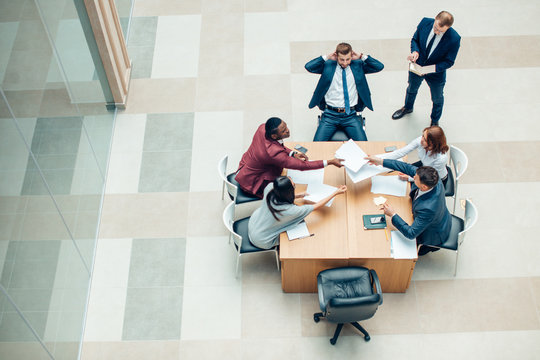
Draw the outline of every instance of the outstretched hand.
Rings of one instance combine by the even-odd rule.
[[[335,194],[337,195],[345,193],[347,189],[347,186],[346,185],[342,185],[336,190]]]
[[[382,204],[380,210],[383,210],[386,216],[392,217],[395,213],[394,209],[387,203],[389,202],[386,202]]]
[[[383,163],[383,159],[380,158],[375,156],[369,155],[364,158],[364,159],[368,160],[370,165],[382,165]]]
[[[339,168],[343,166],[342,161],[344,160],[342,159],[334,158],[332,159],[327,161],[328,164],[333,165]]]
[[[306,155],[303,153],[299,152],[295,152],[294,157],[300,160],[307,161],[308,159],[307,155]]]

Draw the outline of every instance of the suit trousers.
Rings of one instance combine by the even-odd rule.
[[[347,135],[347,136],[355,141],[368,141],[364,129],[365,124],[362,117],[357,115],[357,114],[354,110],[351,114],[340,113],[326,108],[322,114],[321,119],[315,134],[313,141],[329,141],[333,135],[338,129],[342,129]]]
[[[429,75],[423,76],[419,76],[409,71],[408,86],[406,92],[405,104],[404,107],[411,110],[413,109],[418,90],[423,80],[426,80],[431,92],[431,98],[433,103],[431,115],[431,121],[432,125],[437,125],[441,117],[443,108],[444,100],[443,92],[445,81],[435,80],[431,79]]]

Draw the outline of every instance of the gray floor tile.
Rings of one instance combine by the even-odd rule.
[[[143,78],[149,78],[151,77],[153,58],[154,50],[154,46],[128,46],[128,52],[132,61],[132,71],[131,76],[136,79]]]
[[[139,192],[184,192],[189,191],[191,160],[191,151],[174,151],[170,152],[143,152],[139,183]]]
[[[7,312],[3,314],[2,321],[0,324],[0,342],[9,342],[32,341],[36,340],[35,336],[34,336],[17,312]],[[38,335],[38,336],[43,337],[45,330],[48,316],[48,312],[23,312],[24,315]]]
[[[186,239],[133,239],[130,267],[128,287],[178,286],[183,285],[184,279],[184,271],[186,247]]]
[[[180,339],[183,287],[161,287],[157,288],[129,288],[127,294],[122,340],[167,340]]]
[[[193,113],[175,113],[171,114],[150,114],[147,118],[143,151],[160,151],[183,150],[191,150],[192,146],[194,115]]]
[[[156,33],[158,20],[158,17],[134,17],[132,20],[130,33],[128,43],[129,41],[129,46],[150,46],[153,48],[155,44]]]

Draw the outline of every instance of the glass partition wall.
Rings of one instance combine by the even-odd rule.
[[[0,360],[47,359],[78,359],[80,350],[92,267],[114,121],[115,111],[106,109],[110,94],[100,77],[101,68],[95,66],[96,55],[87,43],[92,34],[80,13],[82,0],[0,0]],[[130,8],[127,1],[122,1],[123,12],[119,14],[128,28]]]

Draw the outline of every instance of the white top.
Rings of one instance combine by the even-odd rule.
[[[447,176],[447,172],[446,165],[448,161],[448,153],[431,154],[431,152],[426,151],[424,147],[421,144],[421,136],[412,141],[404,147],[387,154],[387,159],[399,159],[404,156],[417,149],[418,156],[420,160],[424,166],[430,166],[436,169],[441,180]]]

